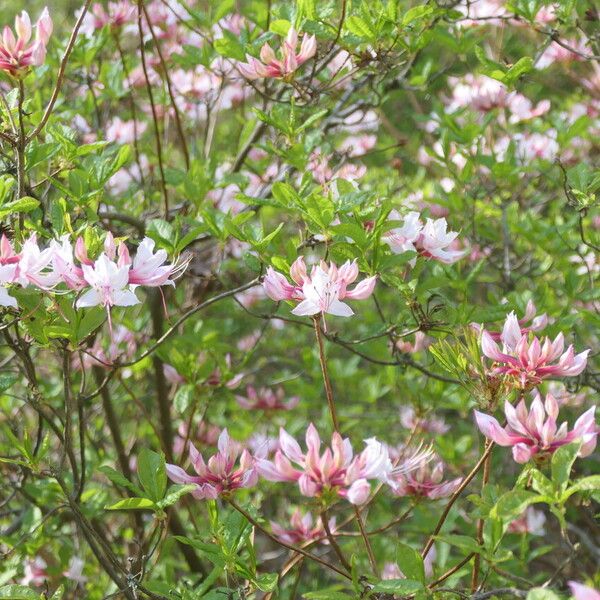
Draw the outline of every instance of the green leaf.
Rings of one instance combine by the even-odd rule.
[[[396,561],[405,577],[411,580],[415,580],[424,583],[425,581],[425,575],[423,559],[418,551],[407,545],[399,542],[396,549]]]
[[[302,597],[308,600],[350,600],[356,597],[340,591],[336,589],[326,589],[324,590],[303,593]]]
[[[518,489],[507,492],[500,497],[495,505],[490,512],[491,517],[496,516],[505,522],[513,520],[521,515],[528,506],[533,503],[543,501],[543,497],[535,493]]]
[[[271,22],[269,27],[270,31],[272,31],[277,34],[283,37],[287,36],[288,32],[291,27],[290,21],[283,19],[276,19]]]
[[[261,591],[266,592],[271,592],[275,590],[277,586],[278,577],[278,573],[266,573],[260,575],[253,580],[256,585]]]
[[[563,491],[567,487],[571,470],[581,446],[581,442],[577,441],[567,445],[562,446],[552,455],[551,466],[552,481]]]
[[[151,499],[155,502],[159,501],[164,497],[167,486],[167,479],[165,461],[163,456],[144,447],[138,457],[138,477],[142,486]]]
[[[364,38],[371,39],[375,37],[375,33],[370,24],[365,21],[365,20],[358,16],[354,15],[346,19],[344,24],[347,30],[359,37]]]
[[[407,595],[416,593],[424,589],[423,582],[406,579],[393,579],[391,580],[382,580],[373,587],[373,591],[391,594],[398,594]]]
[[[104,474],[110,481],[116,485],[123,487],[129,490],[137,496],[143,496],[143,491],[137,486],[131,482],[122,474],[111,467],[106,465],[102,465],[104,466],[100,466],[98,470]]]
[[[163,509],[174,504],[184,495],[190,492],[195,490],[197,486],[192,484],[181,485],[180,484],[170,487],[167,493],[163,499],[156,504]]]
[[[0,374],[0,393],[7,391],[11,387],[19,380],[19,376],[12,374]]]
[[[147,498],[135,497],[133,498],[127,498],[119,501],[109,506],[104,507],[107,510],[151,510],[157,508],[157,505],[151,500]]]
[[[560,600],[560,597],[556,593],[549,589],[539,587],[529,590],[527,595],[526,600]]]
[[[39,206],[39,201],[31,197],[26,196],[3,205],[0,209],[0,219],[18,213],[28,213],[35,209]]]
[[[462,535],[447,535],[443,536],[436,536],[439,540],[462,549],[468,553],[473,552],[477,553],[481,552],[481,547],[475,539],[468,536]]]
[[[434,12],[434,7],[430,5],[419,5],[411,8],[405,13],[402,19],[402,26],[405,26],[413,22],[424,18]]]
[[[21,600],[40,600],[41,596],[31,588],[25,586],[13,584],[14,585],[7,585],[0,588],[0,599]]]

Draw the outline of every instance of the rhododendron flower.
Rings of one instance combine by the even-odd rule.
[[[107,25],[113,29],[118,28],[133,22],[136,12],[136,6],[127,0],[120,0],[115,2],[108,2],[106,10],[101,3],[94,3],[90,12],[87,13],[82,27],[82,31],[89,35],[96,30],[101,29]]]
[[[69,562],[68,569],[63,572],[63,576],[70,580],[75,582],[79,584],[85,584],[88,579],[83,573],[83,568],[85,564],[84,560],[76,556],[72,556]]]
[[[537,385],[545,378],[550,377],[574,376],[581,373],[586,366],[589,349],[576,355],[571,344],[564,353],[564,336],[560,332],[552,342],[547,336],[542,344],[538,338],[533,336],[531,342],[527,333],[522,333],[521,326],[513,311],[507,317],[500,338],[503,346],[501,351],[493,337],[488,331],[483,330],[481,336],[481,346],[483,354],[494,361],[493,372],[507,375],[515,378],[518,384],[524,389]]]
[[[453,494],[462,482],[462,478],[457,478],[449,481],[443,482],[444,469],[443,463],[439,461],[433,467],[426,462],[422,462],[416,470],[408,473],[402,473],[395,477],[390,484],[394,495],[402,497],[407,496],[425,497],[433,500],[447,497]]]
[[[196,499],[214,499],[221,495],[225,495],[237,489],[252,487],[258,482],[258,473],[255,467],[255,460],[247,450],[242,450],[239,465],[236,469],[236,460],[239,454],[239,445],[229,437],[228,430],[224,429],[221,433],[218,440],[218,453],[213,456],[205,463],[201,455],[193,444],[189,443],[190,462],[198,476],[188,475],[181,467],[171,464],[166,465],[167,475],[174,483],[183,484],[196,484],[196,489],[191,493]]]
[[[30,585],[39,586],[43,585],[48,578],[48,575],[46,571],[47,565],[46,561],[41,557],[38,556],[33,559],[27,559],[24,568],[24,576],[20,581],[21,585],[27,586]]]
[[[537,393],[528,412],[524,399],[520,401],[516,409],[507,401],[504,407],[507,425],[504,429],[494,417],[475,411],[476,423],[482,433],[489,439],[501,446],[512,447],[513,458],[518,463],[523,464],[534,458],[543,460],[552,454],[560,447],[579,439],[582,443],[579,453],[580,458],[591,454],[596,446],[597,436],[600,430],[595,422],[595,407],[591,408],[578,418],[570,432],[566,421],[557,428],[557,419],[559,411],[558,401],[551,395],[547,393],[544,404]]]
[[[465,255],[466,251],[451,250],[447,249],[457,237],[458,232],[448,232],[445,218],[432,220],[428,218],[425,224],[421,222],[419,212],[411,211],[405,218],[402,226],[391,230],[384,235],[384,240],[395,254],[411,251],[417,252],[422,256],[435,259],[447,264],[454,263]],[[389,216],[391,220],[398,220],[402,217],[396,211],[392,211]],[[412,261],[413,266],[416,261]]]
[[[412,431],[414,430],[418,430],[431,433],[440,434],[446,433],[449,429],[443,418],[437,418],[433,416],[417,416],[415,409],[411,406],[403,406],[400,410],[400,421],[403,427]]]
[[[52,262],[54,274],[70,288],[76,290],[81,289],[87,285],[86,281],[83,275],[83,269],[74,263],[74,256],[73,247],[69,240],[69,234],[60,237],[60,241],[53,240],[50,244],[52,252]],[[80,247],[83,242],[81,237],[77,242]]]
[[[132,262],[128,250],[123,242],[119,247],[119,265],[131,265],[128,275],[129,283],[133,285],[141,285],[149,287],[156,287],[166,285],[175,285],[173,281],[170,277],[180,275],[187,266],[187,262],[164,265],[168,257],[167,253],[164,249],[160,249],[154,252],[155,242],[151,238],[145,237],[139,245]]]
[[[593,588],[574,581],[569,581],[568,584],[574,599],[575,600],[600,600],[600,592]]]
[[[35,232],[24,242],[20,253],[16,279],[19,284],[25,287],[33,285],[46,290],[57,282],[57,278],[53,273],[49,272],[48,268],[52,260],[53,252],[51,247],[41,250],[38,245]]]
[[[16,299],[9,295],[8,291],[6,286],[15,281],[17,266],[16,264],[5,264],[0,266],[0,306],[16,308],[18,307]]]
[[[86,281],[91,287],[76,301],[76,307],[81,308],[101,305],[107,308],[114,306],[131,306],[140,302],[129,285],[129,265],[119,266],[110,260],[106,253],[102,253],[92,266],[82,265],[83,275]]]
[[[521,336],[531,332],[539,331],[545,328],[549,322],[546,313],[537,316],[537,308],[531,299],[527,304],[524,316],[518,320],[513,310],[506,317],[502,332],[486,330],[489,336],[496,342],[502,341],[503,337],[510,340],[515,336],[515,332],[519,329],[520,333],[517,340],[512,340],[518,342]],[[478,331],[483,331],[483,325],[473,323],[473,327]]]
[[[260,60],[246,54],[246,63],[241,62],[237,64],[240,73],[248,79],[269,78],[281,78],[286,79],[291,75],[305,62],[316,54],[317,44],[315,36],[304,34],[299,52],[297,52],[298,38],[298,33],[292,26],[281,46],[281,59],[277,58],[272,48],[266,42],[260,50]]]
[[[331,261],[328,266],[324,261],[313,267],[309,276],[302,255],[291,265],[290,274],[294,284],[290,284],[285,277],[270,267],[263,281],[263,287],[270,298],[277,301],[286,300],[293,300],[301,302],[291,313],[301,316],[310,316],[322,313],[327,313],[339,316],[348,317],[354,314],[351,308],[345,303],[340,301],[347,298],[359,300],[368,298],[372,294],[376,281],[376,276],[369,277],[360,282],[351,291],[347,288],[357,279],[359,272],[356,262],[347,261],[339,268]]]
[[[273,462],[261,458],[257,463],[260,474],[268,480],[279,482],[297,482],[301,493],[308,497],[321,496],[325,493],[332,492],[354,504],[363,504],[367,499],[370,492],[369,479],[388,480],[393,467],[386,447],[374,438],[366,440],[366,447],[359,455],[355,456],[349,439],[343,438],[336,431],[332,436],[331,448],[327,448],[320,455],[321,439],[316,429],[311,422],[306,433],[307,452],[303,453],[299,445],[284,429],[280,429],[280,450],[277,451]]]
[[[0,41],[0,69],[12,77],[21,77],[30,67],[43,65],[46,55],[46,46],[52,32],[53,25],[47,8],[44,8],[36,24],[36,40],[30,43],[32,35],[32,27],[29,15],[26,11],[22,11],[20,15],[15,18],[15,28],[16,38],[9,26],[5,26]]]
[[[286,401],[284,400],[285,396],[284,390],[280,387],[275,391],[269,388],[263,387],[257,390],[249,384],[246,389],[246,396],[236,395],[237,402],[243,408],[250,410],[262,409],[263,410],[290,410],[299,404],[299,397],[295,396]]]
[[[274,535],[285,543],[296,545],[324,538],[322,542],[329,543],[325,537],[326,533],[321,520],[317,520],[317,524],[313,524],[313,517],[311,513],[302,514],[300,510],[296,508],[290,519],[291,528],[285,528],[271,520],[271,528]],[[330,532],[334,532],[336,527],[336,520],[333,516],[328,522]]]
[[[545,533],[544,525],[546,521],[546,517],[544,513],[530,506],[524,512],[521,516],[510,523],[507,530],[512,533],[523,533],[540,536],[544,535]]]

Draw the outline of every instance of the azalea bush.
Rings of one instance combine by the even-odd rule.
[[[341,600],[355,598],[585,600],[600,599],[600,483],[595,406],[600,384],[598,344],[600,321],[600,169],[600,13],[584,0],[331,0],[138,0],[37,3],[18,1],[3,9],[0,48],[0,598],[259,599]]]

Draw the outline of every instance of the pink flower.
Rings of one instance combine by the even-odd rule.
[[[575,40],[566,40],[564,44],[576,50],[576,53],[559,44],[554,41],[549,45],[537,61],[536,66],[541,69],[548,67],[555,63],[567,63],[573,61],[579,61],[583,60],[582,54],[585,56],[591,54],[584,41],[580,39]]]
[[[265,410],[292,410],[299,402],[299,397],[295,396],[284,402],[285,392],[281,386],[275,391],[269,388],[263,387],[257,390],[249,384],[246,389],[246,397],[239,395],[236,396],[238,404],[243,408],[250,410],[254,410],[258,409]]]
[[[494,361],[495,365],[491,371],[498,374],[505,374],[516,379],[521,388],[526,389],[539,384],[544,378],[551,377],[575,376],[580,374],[586,366],[589,349],[575,356],[572,344],[564,351],[564,341],[563,334],[559,333],[553,341],[546,337],[543,344],[534,335],[529,342],[529,336],[521,331],[521,326],[514,313],[510,313],[507,317],[503,330],[500,337],[503,347],[501,351],[490,333],[483,329],[481,336],[481,346],[483,354]]]
[[[247,450],[243,450],[240,457],[239,465],[236,469],[236,460],[239,454],[239,446],[230,439],[227,429],[223,429],[218,440],[218,453],[213,456],[205,463],[201,455],[193,444],[189,444],[190,459],[197,476],[188,475],[181,467],[171,464],[167,464],[167,475],[176,484],[196,484],[196,489],[191,493],[196,499],[214,499],[221,495],[225,495],[237,489],[253,487],[257,483],[258,473],[255,467],[255,460]]]
[[[145,130],[147,126],[146,123],[140,122],[138,123],[133,120],[123,121],[118,117],[114,117],[106,127],[105,138],[108,141],[123,144],[131,144],[136,140],[136,136],[140,136]]]
[[[69,562],[68,569],[63,572],[63,576],[79,584],[85,584],[88,578],[83,574],[83,568],[85,564],[84,560],[76,556],[72,556]]]
[[[600,591],[598,591],[593,588],[574,581],[569,581],[568,584],[572,593],[574,600],[600,600]]]
[[[508,526],[508,531],[512,533],[523,533],[540,536],[544,535],[545,533],[544,525],[546,520],[546,517],[543,512],[529,506],[520,517],[511,522]]]
[[[9,26],[5,26],[0,41],[0,69],[13,77],[22,77],[31,66],[40,66],[44,62],[46,55],[46,46],[52,32],[52,21],[46,7],[36,23],[36,40],[30,43],[32,35],[32,26],[28,13],[23,10],[15,19],[15,26],[16,38]]]
[[[77,266],[74,261],[74,256],[73,247],[69,239],[69,235],[67,234],[61,237],[59,241],[53,239],[50,243],[50,247],[52,251],[51,259],[54,273],[57,278],[65,283],[70,289],[77,290],[81,289],[87,285],[81,266]],[[82,238],[79,238],[77,243],[81,249],[83,242]],[[85,256],[87,260],[87,254]]]
[[[327,313],[339,316],[348,317],[354,314],[351,308],[341,300],[346,298],[359,300],[368,298],[372,294],[376,281],[376,276],[368,277],[356,285],[351,291],[347,288],[357,279],[359,272],[356,262],[347,261],[339,268],[331,261],[328,266],[324,261],[313,267],[309,277],[303,257],[299,257],[292,265],[290,269],[290,275],[295,284],[290,284],[284,276],[270,267],[262,283],[265,291],[270,298],[277,301],[286,300],[292,300],[301,302],[291,313],[300,316],[310,316],[322,313]]]
[[[415,409],[411,406],[403,406],[400,410],[400,421],[403,427],[412,431],[415,430],[437,434],[445,434],[449,429],[449,427],[442,418],[438,418],[431,416],[417,416]]]
[[[38,556],[34,559],[27,559],[24,568],[24,576],[20,581],[21,585],[30,585],[39,586],[43,585],[48,578],[48,574],[46,573],[47,563],[43,558]]]
[[[368,498],[370,487],[367,480],[374,479],[386,481],[393,468],[386,447],[374,438],[366,440],[366,447],[359,455],[354,456],[350,441],[336,432],[332,435],[331,448],[327,448],[320,454],[321,439],[312,422],[306,432],[307,451],[303,453],[299,445],[284,429],[280,429],[280,449],[276,452],[274,462],[261,458],[257,464],[260,474],[269,481],[284,482],[297,482],[301,493],[308,497],[316,497],[328,492],[333,492],[355,504],[361,504]]]
[[[82,267],[84,280],[91,288],[82,294],[76,302],[76,308],[92,307],[100,305],[107,308],[114,306],[132,306],[140,302],[129,284],[129,265],[118,266],[103,252],[91,267],[85,263]]]
[[[19,256],[19,260],[16,278],[17,282],[24,287],[31,285],[44,289],[48,289],[58,281],[55,275],[49,271],[49,266],[52,260],[53,250],[49,248],[42,250],[38,246],[36,233],[34,233],[24,242]]]
[[[512,340],[516,345],[522,336],[530,332],[539,331],[545,328],[549,322],[546,313],[537,316],[537,310],[535,305],[531,299],[527,304],[524,316],[520,319],[517,319],[514,310],[506,316],[504,327],[502,332],[492,331],[486,330],[490,337],[496,342],[502,341],[504,336],[507,340]],[[478,331],[483,330],[483,325],[473,323],[472,326]],[[516,334],[517,330],[521,333]]]
[[[462,478],[458,478],[443,483],[444,467],[442,461],[436,463],[433,467],[426,462],[421,463],[419,468],[409,473],[403,473],[393,479],[390,485],[395,496],[401,497],[408,496],[425,497],[433,500],[447,497],[453,494],[462,482]]]
[[[168,257],[167,253],[164,249],[160,249],[154,252],[155,243],[151,238],[145,237],[139,245],[137,249],[136,254],[132,263],[127,247],[122,243],[119,247],[119,265],[131,265],[128,275],[129,283],[133,285],[141,285],[151,287],[156,287],[164,285],[175,285],[173,280],[169,278],[173,276],[177,277],[184,271],[188,264],[185,260],[178,264],[176,263],[165,265]]]
[[[447,232],[447,223],[445,217],[433,220],[428,218],[425,224],[421,222],[419,212],[411,211],[406,217],[402,226],[391,230],[384,235],[384,240],[390,247],[393,253],[398,254],[409,251],[414,251],[427,258],[431,258],[447,264],[454,263],[465,255],[466,251],[451,250],[447,249],[457,237],[458,232]],[[391,211],[390,220],[398,220],[401,216],[395,211]]]
[[[559,447],[581,439],[582,445],[578,456],[587,457],[595,448],[597,435],[600,430],[595,423],[595,407],[591,408],[578,418],[570,432],[566,422],[557,427],[559,408],[557,401],[552,395],[547,394],[544,404],[537,393],[528,412],[524,400],[520,401],[516,409],[507,401],[504,407],[507,425],[504,429],[494,417],[475,411],[476,422],[481,432],[489,439],[501,446],[512,447],[513,457],[517,463],[523,464],[534,458],[543,460],[555,452]]]
[[[291,528],[285,528],[275,522],[271,522],[271,526],[273,534],[285,543],[296,545],[316,540],[325,536],[325,531],[322,523],[319,519],[315,525],[311,513],[302,514],[297,507],[290,518]],[[335,517],[329,520],[329,528],[332,533],[335,529],[336,521]],[[325,538],[324,543],[328,543]]]
[[[314,35],[304,35],[302,41],[299,52],[297,53],[298,33],[292,26],[281,46],[281,59],[277,59],[276,54],[266,42],[260,50],[260,60],[246,54],[247,63],[238,63],[237,67],[242,75],[249,79],[267,78],[278,78],[287,79],[305,62],[316,54],[317,43]]]
[[[120,0],[116,2],[108,2],[107,11],[100,3],[94,3],[91,12],[87,13],[81,30],[90,36],[96,30],[101,29],[106,26],[115,29],[122,27],[128,24],[133,23],[136,12],[136,7],[127,0]]]

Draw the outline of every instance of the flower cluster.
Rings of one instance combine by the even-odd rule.
[[[191,493],[196,499],[213,499],[237,489],[253,487],[258,482],[258,472],[255,464],[255,460],[247,450],[242,450],[238,466],[236,469],[236,463],[240,450],[239,445],[230,438],[227,429],[223,429],[218,439],[218,452],[205,463],[200,453],[190,441],[189,446],[190,462],[198,476],[189,475],[180,467],[173,464],[167,464],[167,475],[173,482],[181,484],[194,484],[197,488]]]
[[[281,46],[281,59],[278,59],[272,48],[266,43],[261,47],[260,60],[246,54],[246,63],[240,62],[237,66],[241,74],[249,79],[268,78],[278,78],[285,79],[292,75],[300,66],[315,55],[317,48],[317,43],[314,35],[304,35],[299,51],[297,51],[298,41],[298,33],[292,26]]]
[[[356,261],[348,261],[338,268],[332,261],[328,265],[323,261],[313,267],[309,275],[302,255],[291,265],[290,274],[294,284],[290,284],[285,276],[269,267],[263,282],[263,286],[267,295],[275,301],[290,300],[299,302],[298,306],[292,310],[292,314],[300,316],[311,316],[324,313],[345,317],[353,316],[354,312],[343,300],[348,299],[360,300],[368,298],[373,292],[376,281],[376,276],[369,277],[360,282],[351,291],[347,288],[357,279],[359,272]]]
[[[594,420],[595,407],[592,407],[577,419],[570,432],[566,422],[557,427],[559,404],[551,394],[546,395],[544,404],[538,394],[534,399],[528,412],[524,399],[515,408],[507,401],[504,408],[507,426],[503,428],[494,417],[475,411],[475,416],[478,427],[486,437],[501,446],[512,447],[513,459],[522,464],[532,459],[544,460],[562,446],[577,440],[583,442],[578,456],[583,457],[590,455],[596,446],[597,436],[600,431]]]
[[[47,44],[52,33],[53,24],[47,8],[44,8],[35,26],[35,40],[32,42],[32,26],[29,14],[25,11],[15,18],[15,34],[9,26],[5,26],[0,41],[0,70],[15,78],[21,77],[32,67],[41,65],[45,62]]]
[[[458,236],[457,232],[447,232],[447,223],[445,218],[433,219],[428,218],[424,224],[421,220],[419,212],[413,211],[406,215],[402,226],[388,231],[383,238],[395,254],[407,252],[416,252],[424,257],[434,259],[447,264],[453,263],[465,256],[466,252],[462,250],[454,250],[449,248]],[[401,220],[399,213],[394,210],[388,215],[391,221]]]
[[[320,453],[321,439],[312,422],[307,429],[306,438],[307,452],[302,452],[300,445],[284,429],[280,430],[280,449],[276,453],[274,461],[264,459],[258,460],[258,469],[265,479],[277,482],[297,482],[301,493],[308,497],[319,497],[329,492],[344,498],[354,504],[363,504],[367,499],[371,490],[368,480],[375,479],[382,481],[388,481],[393,469],[387,448],[374,438],[366,439],[366,448],[358,455],[354,455],[349,438],[343,438],[336,431],[332,436],[331,447]]]
[[[17,300],[8,293],[8,285],[34,286],[43,291],[51,290],[63,283],[68,289],[81,293],[74,306],[80,308],[100,305],[108,309],[113,306],[128,306],[140,303],[134,291],[137,286],[155,287],[165,285],[174,285],[172,278],[180,274],[185,269],[186,263],[165,264],[168,254],[162,249],[154,252],[155,242],[148,237],[142,240],[133,259],[123,241],[117,245],[110,231],[106,236],[103,251],[95,261],[89,258],[83,238],[78,238],[74,248],[66,234],[59,240],[52,240],[46,249],[40,249],[36,234],[32,234],[22,245],[19,254],[5,235],[0,240],[0,306],[17,308]]]
[[[280,387],[276,390],[265,388],[256,389],[249,385],[246,389],[246,396],[237,395],[236,398],[239,405],[243,408],[250,410],[263,410],[267,411],[282,410],[290,410],[298,404],[300,399],[296,396],[289,398],[286,402],[284,389]]]
[[[545,378],[552,377],[574,376],[580,374],[586,366],[589,349],[575,355],[572,344],[564,351],[564,335],[560,332],[552,342],[547,336],[543,343],[535,336],[527,334],[546,320],[540,321],[532,327],[523,329],[515,314],[511,312],[507,317],[499,340],[502,344],[502,351],[498,346],[493,335],[484,329],[481,334],[481,346],[483,354],[494,361],[492,372],[496,374],[504,374],[514,379],[517,385],[524,389],[528,389],[537,385]]]

